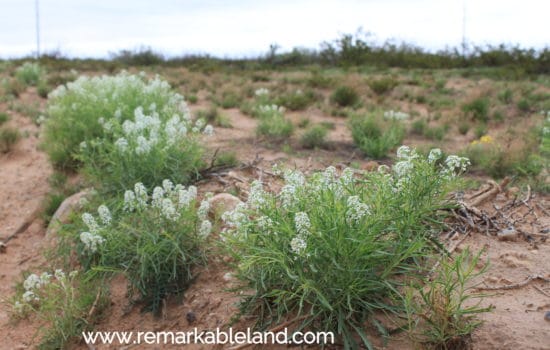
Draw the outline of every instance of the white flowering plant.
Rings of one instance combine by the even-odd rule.
[[[112,118],[107,120],[101,118],[99,122],[103,129],[103,136],[80,144],[77,159],[82,161],[84,173],[96,183],[100,183],[102,188],[108,192],[117,192],[121,193],[136,182],[140,182],[149,187],[159,183],[164,179],[168,178],[178,183],[188,183],[197,178],[200,170],[204,163],[202,159],[203,149],[201,141],[214,133],[213,127],[201,119],[193,121],[187,111],[181,114],[175,113],[167,119],[162,117],[154,103],[146,108],[138,107],[133,111],[133,117],[123,120],[116,115]]]
[[[257,126],[256,133],[261,136],[264,136],[273,141],[279,141],[289,138],[293,132],[294,127],[290,120],[286,119],[284,115],[285,111],[284,107],[278,106],[273,104],[271,105],[260,105],[257,109],[257,115],[260,120]]]
[[[47,118],[45,122],[45,138],[44,147],[54,165],[61,168],[76,168],[79,164],[75,156],[79,151],[79,145],[104,135],[105,128],[101,121],[108,122],[113,118],[121,123],[134,117],[136,108],[143,106],[147,108],[154,107],[161,121],[167,121],[175,114],[182,116],[189,115],[188,108],[182,96],[172,91],[168,83],[158,77],[148,80],[144,74],[133,75],[123,72],[115,76],[100,76],[92,77],[82,76],[72,82],[60,86],[50,93],[48,97]]]
[[[366,321],[377,324],[373,316],[374,312],[398,313],[400,306],[391,302],[407,274],[417,275],[424,269],[425,257],[438,249],[437,234],[444,212],[440,210],[453,205],[446,196],[468,164],[467,159],[455,156],[440,160],[442,153],[437,149],[432,151],[428,157],[422,157],[414,150],[404,146],[398,150],[398,162],[391,168],[383,166],[376,172],[358,174],[352,169],[345,169],[340,173],[333,167],[307,177],[299,171],[285,171],[282,189],[275,193],[265,191],[262,184],[257,181],[251,184],[248,201],[222,216],[225,226],[221,235],[234,259],[238,277],[242,283],[237,289],[243,296],[241,307],[243,313],[256,312],[259,316],[259,326],[291,315],[304,317],[301,327],[314,327],[339,334],[347,348],[357,346],[355,335],[359,335],[365,345],[371,346],[363,330]]]
[[[168,295],[182,293],[193,279],[193,268],[205,262],[204,243],[211,231],[213,224],[208,218],[210,206],[207,198],[199,203],[197,199],[197,188],[193,186],[174,185],[170,180],[165,179],[161,185],[148,190],[142,183],[136,183],[132,189],[126,190],[124,196],[110,204],[110,209],[105,204],[98,207],[97,214],[83,213],[81,228],[74,237],[80,261],[85,270],[90,271],[92,275],[106,273],[122,273],[128,278],[130,296],[139,295],[139,300],[143,302],[144,309],[159,313],[162,301]]]
[[[19,318],[25,318],[33,314],[48,325],[40,329],[41,337],[40,348],[51,349],[65,348],[67,343],[76,337],[80,337],[82,331],[90,330],[95,316],[88,313],[93,304],[98,311],[106,305],[105,293],[100,284],[92,284],[85,280],[77,271],[65,272],[61,269],[56,269],[51,272],[43,272],[39,274],[32,273],[27,275],[20,288],[20,292],[13,301],[13,315]]]

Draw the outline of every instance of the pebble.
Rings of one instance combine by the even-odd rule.
[[[517,231],[512,227],[501,230],[497,234],[497,236],[499,240],[504,241],[514,241],[518,238],[517,233]]]
[[[186,315],[186,319],[190,325],[196,321],[196,316],[194,312],[188,312]]]
[[[545,312],[544,318],[546,321],[550,321],[550,311],[546,311],[548,312]]]

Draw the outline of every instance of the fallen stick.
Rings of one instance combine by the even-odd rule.
[[[506,187],[510,181],[510,177],[505,177],[501,183],[502,184],[497,184],[496,182],[492,181],[490,183],[492,186],[492,188],[481,195],[474,200],[471,204],[469,205],[474,207],[479,205],[483,203],[493,197],[497,195],[498,193],[502,192],[502,189]]]
[[[526,280],[523,281],[518,283],[509,285],[493,287],[477,287],[474,289],[481,290],[505,290],[516,289],[521,288],[529,284],[531,281],[539,279],[547,283],[550,283],[550,279],[546,278],[541,275],[529,275]]]

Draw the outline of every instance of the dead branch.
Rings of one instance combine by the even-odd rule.
[[[547,283],[550,283],[550,279],[537,274],[538,275],[529,275],[524,281],[517,283],[509,285],[500,286],[494,287],[477,287],[474,289],[481,290],[505,290],[516,289],[521,288],[529,284],[531,281],[539,279]]]

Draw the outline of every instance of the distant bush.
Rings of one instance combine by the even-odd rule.
[[[18,80],[26,85],[36,85],[44,78],[45,72],[43,68],[37,63],[25,62],[22,66],[18,67],[15,72],[15,75]]]
[[[326,142],[326,137],[328,132],[327,128],[322,125],[314,125],[305,131],[302,135],[300,139],[300,143],[302,147],[307,148],[305,149],[319,148],[324,146]]]
[[[9,116],[8,114],[4,112],[0,112],[0,125],[1,125],[8,121],[9,120]]]
[[[0,152],[4,153],[8,153],[12,150],[14,146],[20,138],[20,134],[19,130],[11,127],[2,127],[0,130]]]
[[[155,52],[150,48],[141,48],[135,51],[127,50],[121,50],[120,52],[111,55],[113,60],[122,63],[126,65],[135,66],[147,66],[158,65],[164,62],[164,57],[160,54]]]
[[[336,104],[341,107],[348,107],[355,106],[359,101],[359,95],[355,89],[351,87],[347,86],[341,86],[336,88],[331,96],[331,100]]]
[[[395,88],[398,84],[398,82],[394,79],[390,77],[384,77],[384,78],[369,80],[367,83],[370,88],[374,92],[378,95],[383,95],[388,93]]]
[[[310,89],[305,92],[301,90],[297,90],[297,91],[285,94],[280,96],[276,99],[276,103],[283,106],[288,109],[293,111],[302,110],[306,109],[310,104],[314,102],[315,98],[315,95]]]
[[[294,128],[293,124],[289,120],[284,117],[284,108],[273,105],[269,106],[265,105],[258,108],[259,122],[255,132],[259,135],[264,136],[271,140],[276,142],[284,140],[290,137],[293,132]]]
[[[400,121],[392,120],[384,120],[375,113],[367,115],[358,115],[352,116],[349,125],[355,145],[368,156],[377,159],[381,159],[387,156],[389,151],[401,144],[405,134],[405,129]]]
[[[488,120],[489,114],[489,98],[477,98],[465,104],[464,104],[462,108],[463,112],[472,118],[472,119],[484,122]]]

